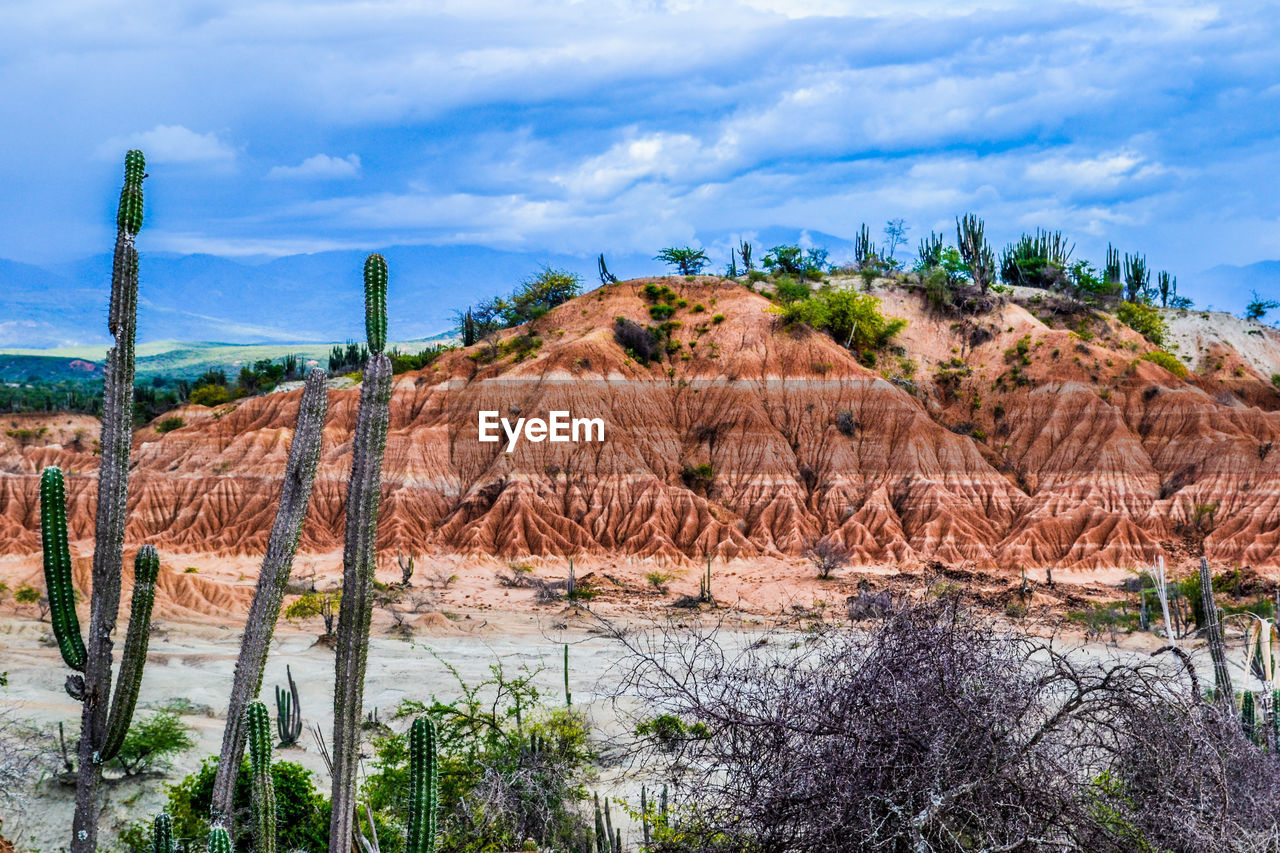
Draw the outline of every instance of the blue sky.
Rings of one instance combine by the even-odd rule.
[[[1216,264],[1280,258],[1280,24],[1264,4],[922,2],[918,0],[689,2],[603,0],[350,2],[9,0],[0,37],[0,181],[9,199],[0,208],[0,256],[40,264],[108,250],[122,151],[136,145],[149,155],[147,249],[244,257],[412,243],[469,244],[537,252],[653,252],[665,245],[704,242],[715,251],[732,235],[780,225],[850,237],[864,220],[877,231],[890,216],[906,219],[912,245],[931,228],[951,230],[957,213],[982,214],[997,248],[1023,230],[1060,227],[1078,243],[1077,254],[1098,259],[1108,240],[1184,277]]]

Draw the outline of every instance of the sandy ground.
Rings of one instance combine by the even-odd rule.
[[[562,648],[570,644],[570,686],[575,707],[585,710],[602,739],[605,760],[594,788],[604,795],[638,800],[639,784],[611,761],[605,739],[619,728],[617,707],[609,697],[616,680],[612,669],[619,657],[617,642],[605,636],[594,613],[555,605],[528,612],[458,609],[449,620],[436,613],[418,617],[414,638],[389,636],[392,622],[379,612],[371,639],[364,705],[385,720],[403,699],[455,699],[461,692],[446,664],[473,686],[490,677],[490,667],[499,664],[511,675],[525,668],[538,672],[534,681],[548,703],[557,706],[563,697]],[[197,740],[197,747],[179,758],[163,777],[120,781],[108,786],[109,807],[101,823],[105,848],[129,822],[152,815],[164,806],[164,784],[178,781],[220,748],[227,700],[239,644],[239,628],[225,622],[165,619],[155,625],[135,719],[176,699],[190,704],[183,716]],[[67,696],[62,685],[68,672],[50,638],[49,624],[30,615],[0,612],[0,670],[8,673],[8,688],[0,688],[0,712],[54,737],[59,722],[78,727],[79,704]],[[320,788],[327,791],[329,779],[309,727],[314,724],[327,734],[332,730],[333,651],[318,641],[316,632],[280,621],[268,663],[262,693],[274,720],[273,685],[285,685],[285,666],[290,666],[300,694],[304,728],[299,748],[277,750],[276,759],[298,762],[316,773]],[[4,836],[16,841],[20,850],[56,851],[64,848],[72,810],[72,789],[48,780],[20,813],[1,814]],[[747,627],[741,614],[729,614],[727,626]],[[49,742],[51,760],[56,757],[56,741]]]
[[[876,587],[924,584],[923,578],[864,570],[821,582],[797,565],[716,564],[716,615],[669,607],[679,594],[696,592],[700,566],[663,566],[644,561],[615,561],[579,567],[577,575],[602,591],[589,612],[566,609],[563,604],[538,605],[532,589],[503,587],[494,576],[515,571],[505,563],[420,559],[416,588],[439,597],[432,611],[407,617],[415,632],[411,640],[393,635],[393,618],[384,608],[375,615],[364,704],[386,718],[402,699],[455,699],[460,691],[445,662],[472,685],[489,678],[491,666],[500,663],[507,672],[541,668],[535,682],[553,704],[562,700],[561,644],[571,645],[570,684],[574,699],[605,738],[620,728],[618,709],[608,698],[615,683],[619,646],[600,631],[597,615],[637,627],[667,618],[721,621],[738,643],[753,640],[759,631],[781,622],[799,628],[816,618],[838,619],[844,597],[855,592],[860,579]],[[190,703],[183,720],[194,729],[198,746],[181,757],[164,777],[111,784],[108,810],[102,821],[105,847],[122,827],[161,809],[165,784],[178,781],[219,748],[244,611],[208,611],[209,598],[198,599],[199,611],[157,598],[157,618],[140,697],[140,715],[176,699]],[[9,687],[0,689],[0,711],[48,734],[56,734],[57,722],[78,725],[79,707],[62,689],[67,672],[49,635],[49,625],[29,609],[15,611],[11,601],[0,612],[0,671],[8,671]],[[262,695],[274,718],[273,686],[285,684],[285,666],[290,666],[300,691],[304,725],[332,731],[333,651],[317,641],[319,619],[300,625],[280,621],[266,673]],[[47,781],[22,814],[4,814],[3,833],[25,850],[63,850],[71,817],[71,789]],[[225,597],[233,605],[246,605],[252,592],[251,566],[225,560],[200,564],[200,582],[235,588],[238,594]],[[637,800],[639,781],[607,761],[593,787],[605,795]],[[305,728],[300,748],[277,751],[277,759],[296,761],[316,772],[322,791],[329,782],[312,736]],[[658,569],[677,576],[666,595],[642,586],[644,574]],[[563,577],[568,566],[549,560],[530,563],[529,573],[548,580]],[[1122,638],[1120,648],[1135,652],[1153,650],[1160,641],[1145,635]],[[300,557],[295,579],[330,562],[325,558]],[[970,585],[1006,588],[1014,579],[990,578]],[[317,586],[329,587],[328,572],[318,572]],[[15,562],[8,563],[11,578],[24,575]],[[1112,654],[1115,650],[1094,643],[1098,654]],[[383,581],[396,580],[391,571],[382,571]]]

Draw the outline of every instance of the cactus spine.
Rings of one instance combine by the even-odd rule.
[[[79,671],[84,669],[86,653],[82,639],[76,609],[75,592],[72,581],[72,568],[68,541],[64,478],[60,468],[52,466],[45,469],[42,475],[40,492],[41,508],[41,527],[44,562],[44,571],[52,625],[63,659],[70,668]]]
[[[348,853],[352,845],[363,689],[371,619],[378,509],[381,489],[381,472],[387,436],[392,378],[391,361],[380,351],[385,341],[386,274],[384,262],[375,262],[372,257],[366,265],[366,318],[369,329],[370,357],[365,368],[353,445],[352,467],[347,494],[342,597],[339,615],[338,644],[335,655],[334,731],[333,735],[331,816],[329,853]]]
[[[438,813],[439,789],[436,729],[433,721],[427,717],[419,717],[413,722],[410,733],[410,779],[408,829],[406,853],[436,853],[438,834],[437,817]]]
[[[387,323],[386,299],[388,274],[386,261],[380,254],[371,254],[366,260],[364,271],[366,330],[369,352],[376,355],[384,351],[386,343]]]
[[[244,708],[259,695],[271,641],[291,572],[319,461],[322,434],[327,408],[326,374],[318,368],[311,371],[306,378],[282,484],[276,515],[263,559],[257,584],[246,622],[234,675],[212,798],[212,816],[231,829],[235,780],[244,752]],[[297,694],[290,677],[293,705],[297,709]]]
[[[270,723],[266,705],[256,701],[249,704],[245,710],[245,721],[251,773],[251,796],[256,846],[255,853],[276,853],[276,803],[271,765],[271,750]]]
[[[287,665],[286,672],[288,687],[287,691],[276,685],[275,691],[277,708],[277,731],[280,739],[279,746],[292,746],[296,743],[301,733],[300,701],[296,684],[291,675],[291,670]]]
[[[42,481],[42,535],[45,546],[46,584],[55,613],[55,632],[66,663],[84,673],[67,678],[67,692],[83,701],[71,853],[93,853],[96,847],[102,763],[116,755],[131,721],[144,666],[158,560],[153,548],[142,548],[136,559],[132,616],[124,648],[119,682],[112,698],[113,636],[118,619],[122,578],[133,411],[134,349],[138,287],[138,256],[134,241],[142,226],[145,161],[141,152],[133,149],[126,154],[124,183],[120,196],[107,328],[115,340],[105,359],[100,463],[98,474],[90,617],[87,639],[80,640],[70,579],[70,562],[66,532],[65,499],[61,473],[46,473]]]
[[[162,812],[156,816],[153,823],[152,844],[152,853],[175,853],[175,846],[173,836],[173,823],[169,814]]]

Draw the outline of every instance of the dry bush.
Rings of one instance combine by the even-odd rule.
[[[617,634],[625,649],[618,708],[644,708],[628,717],[636,726],[633,757],[674,783],[676,809],[655,850],[814,853],[842,850],[936,853],[983,850],[1197,851],[1278,849],[1276,797],[1280,794],[1280,760],[1248,741],[1235,719],[1202,702],[1174,658],[1101,659],[999,628],[950,599],[897,605],[867,630],[845,628],[804,635],[783,633],[746,647],[734,636],[669,626],[647,633]]]

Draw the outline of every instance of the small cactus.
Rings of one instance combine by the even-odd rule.
[[[438,834],[439,777],[435,725],[429,717],[419,717],[413,722],[410,733],[410,781],[408,827],[406,853],[436,853]]]
[[[296,684],[291,675],[291,668],[286,666],[286,674],[288,686],[287,691],[278,686],[275,687],[277,710],[277,730],[280,739],[279,746],[291,746],[296,744],[301,732],[300,701]]]
[[[566,642],[563,647],[563,672],[564,688],[566,707],[572,707],[572,696],[569,684],[569,646]]]
[[[267,708],[261,701],[249,703],[245,710],[246,738],[250,758],[251,780],[251,793],[256,853],[276,853],[276,802],[271,765],[271,750],[270,723]]]
[[[72,567],[68,542],[64,479],[60,468],[52,466],[45,469],[42,475],[40,491],[41,511],[41,527],[44,562],[44,570],[52,627],[64,661],[73,670],[84,671],[86,653],[77,616],[75,592],[72,581]]]
[[[215,826],[210,829],[208,840],[207,849],[208,853],[234,853],[234,848],[229,834],[225,828],[220,826]]]
[[[156,816],[153,823],[152,842],[152,853],[175,853],[175,845],[173,835],[173,822],[169,814],[162,812]]]

